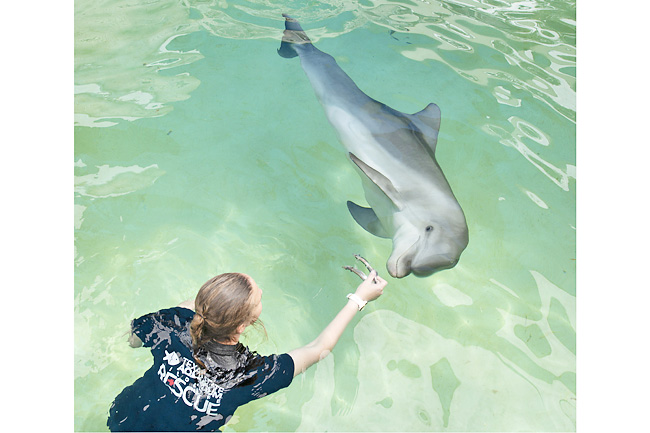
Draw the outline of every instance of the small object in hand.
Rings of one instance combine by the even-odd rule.
[[[355,253],[354,257],[358,260],[362,262],[365,266],[367,268],[368,272],[372,272],[374,270],[367,260],[359,255]]]
[[[367,280],[367,274],[366,276],[363,272],[356,268],[351,266],[343,266],[343,268],[350,271],[354,273],[358,276],[363,280]],[[367,260],[355,253],[354,258],[362,262],[369,272],[371,272],[374,270]],[[372,282],[376,282],[375,278]]]

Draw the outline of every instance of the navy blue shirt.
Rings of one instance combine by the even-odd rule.
[[[131,385],[125,388],[115,399],[109,410],[108,426],[111,431],[214,431],[221,428],[228,421],[239,406],[287,387],[292,381],[294,370],[293,360],[288,354],[265,356],[254,355],[239,375],[240,379],[229,383],[220,380],[219,374],[207,374],[196,364],[192,353],[189,326],[194,314],[193,310],[177,307],[163,310],[140,317],[132,322],[132,331],[142,340],[144,347],[150,347],[154,360],[153,366]],[[244,351],[248,349],[239,345]]]

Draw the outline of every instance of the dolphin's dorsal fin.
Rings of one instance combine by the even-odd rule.
[[[360,226],[373,235],[383,238],[391,238],[385,231],[374,211],[372,208],[368,208],[362,207],[350,201],[347,201],[347,205],[351,215]]]
[[[403,208],[399,193],[390,180],[381,173],[366,164],[352,153],[348,153],[350,158],[359,168],[376,186],[380,188],[399,210]]]
[[[438,135],[440,127],[441,117],[441,112],[438,106],[434,103],[431,103],[422,110],[416,113],[409,115],[408,116],[411,121],[422,133],[421,138],[431,150],[435,154]]]

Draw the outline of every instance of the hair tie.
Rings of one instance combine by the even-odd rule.
[[[194,313],[199,316],[201,319],[205,320],[205,317],[201,314],[197,312]]]

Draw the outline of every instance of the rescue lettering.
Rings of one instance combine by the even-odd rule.
[[[184,404],[199,412],[204,413],[211,416],[218,415],[218,409],[220,405],[224,390],[203,376],[197,374],[198,367],[193,361],[183,357],[182,362],[176,357],[168,356],[164,358],[167,363],[162,363],[158,370],[158,375],[160,379],[169,389],[172,394],[177,397],[177,402],[182,400]],[[198,382],[197,386],[194,385],[197,381],[198,376]]]

